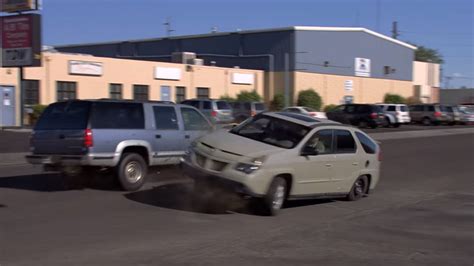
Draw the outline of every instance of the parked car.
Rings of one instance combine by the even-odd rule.
[[[447,105],[446,107],[445,105],[447,115],[448,115],[451,124],[460,124],[461,122],[461,113],[458,108],[459,107],[455,106]]]
[[[377,104],[382,110],[384,112],[386,120],[386,125],[389,126],[398,127],[402,124],[409,124],[411,121],[409,113],[408,106],[404,104]]]
[[[323,119],[327,119],[326,113],[324,112],[320,112],[308,107],[298,106],[293,106],[285,108],[281,111],[284,112],[297,113],[311,116],[316,118]]]
[[[191,106],[148,102],[144,103],[140,102],[107,100],[76,100],[54,103],[48,106],[39,119],[31,135],[31,154],[26,156],[27,161],[32,164],[39,164],[50,170],[56,170],[64,172],[66,179],[79,172],[100,169],[113,169],[123,189],[128,190],[138,190],[145,182],[148,166],[178,164],[193,140],[213,130],[212,124],[198,110]]]
[[[385,116],[383,112],[379,106],[372,104],[346,104],[338,106],[333,110],[329,112],[326,112],[328,119],[339,122],[345,124],[355,125],[361,128],[371,127],[372,128],[376,128],[379,126],[384,125],[385,121]]]
[[[227,101],[222,100],[204,99],[189,99],[191,100],[186,100],[182,102],[182,104],[189,105],[194,107],[198,109],[210,120],[215,123],[232,123],[234,120],[232,109],[230,105]]]
[[[460,123],[463,124],[474,124],[474,106],[466,106],[460,105],[462,106],[458,106],[458,107],[460,114]]]
[[[266,108],[263,102],[249,102],[237,101],[235,102],[231,102],[230,104],[232,107],[233,114],[235,121],[235,122],[239,123],[259,113],[266,111]]]
[[[449,116],[446,106],[438,104],[418,104],[409,106],[410,115],[412,122],[418,123],[422,123],[424,125],[437,125],[442,123],[449,124],[453,124],[454,121],[453,116]]]
[[[277,113],[264,113],[257,115],[229,131],[217,131],[195,141],[187,155],[182,159],[185,173],[194,179],[197,193],[200,194],[210,184],[223,187],[244,196],[253,198],[262,214],[275,215],[282,207],[286,200],[326,197],[345,197],[350,200],[357,200],[366,195],[375,188],[379,180],[381,152],[379,145],[361,130],[328,120],[320,120],[300,114],[279,112]]]

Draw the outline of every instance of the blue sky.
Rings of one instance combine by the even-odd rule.
[[[439,50],[446,62],[443,68],[443,76],[451,76],[450,87],[474,87],[474,0],[285,0],[43,0],[44,43],[51,45],[147,38],[160,37],[165,35],[164,21],[167,17],[171,17],[173,35],[197,34],[210,32],[212,27],[217,27],[219,31],[227,31],[255,29],[289,26],[359,26],[375,30],[386,35],[390,35],[392,21],[398,21],[400,33],[399,39]],[[380,20],[377,24],[377,2],[379,2]]]

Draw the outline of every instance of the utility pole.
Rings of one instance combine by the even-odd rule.
[[[393,21],[392,26],[392,38],[397,39],[397,38],[400,34],[398,32],[398,28],[397,21]]]
[[[285,53],[284,56],[284,81],[285,85],[284,90],[284,106],[285,108],[290,106],[290,90],[289,63],[289,53]]]
[[[165,21],[166,22],[162,24],[165,26],[166,36],[169,37],[170,37],[172,32],[174,31],[171,27],[171,21],[170,17],[167,17]]]

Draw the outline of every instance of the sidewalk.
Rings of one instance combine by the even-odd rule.
[[[29,154],[25,152],[24,152],[21,152],[17,153],[0,153],[0,167],[5,166],[25,165],[29,163],[26,162],[25,155]]]

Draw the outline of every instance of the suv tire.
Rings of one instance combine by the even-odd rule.
[[[117,167],[117,176],[122,188],[127,191],[136,191],[145,183],[148,169],[147,165],[144,159],[141,155],[134,153],[124,153]]]
[[[422,123],[424,126],[428,126],[432,125],[432,122],[430,118],[426,117],[424,119],[423,117]]]
[[[347,200],[350,201],[354,201],[358,200],[363,197],[367,193],[368,187],[368,178],[365,176],[361,176],[357,178],[352,187],[351,190],[347,196]]]
[[[288,185],[285,180],[281,177],[276,176],[273,180],[265,196],[261,200],[260,208],[259,213],[266,216],[273,216],[277,214],[283,206],[284,202],[286,198]]]

